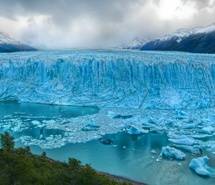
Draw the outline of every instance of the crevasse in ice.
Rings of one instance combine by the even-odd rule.
[[[215,65],[215,55],[196,55],[181,53],[140,52],[118,51],[67,51],[61,52],[54,51],[50,52],[21,53],[15,54],[0,54],[0,101],[13,100],[24,102],[30,102],[56,104],[77,105],[87,105],[96,104],[100,106],[111,107],[156,108],[161,109],[190,108],[213,107],[215,103],[214,99]]]

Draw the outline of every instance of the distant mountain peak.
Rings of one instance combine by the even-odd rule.
[[[0,32],[0,52],[8,52],[25,51],[32,51],[36,50],[36,49],[32,47],[27,45],[28,44],[24,44],[14,39],[6,33]]]
[[[13,44],[11,43],[16,44],[21,43],[17,41],[10,36],[10,35],[3,32],[0,32],[0,43],[3,44],[8,44],[10,43]]]
[[[198,27],[191,29],[181,29],[176,32],[172,34],[166,35],[162,37],[146,42],[141,45],[139,45],[132,47],[132,49],[147,50],[171,51],[182,51],[186,52],[203,53],[215,53],[215,24],[214,24],[204,27]]]
[[[160,40],[167,40],[173,38],[171,37],[176,37],[180,38],[187,37],[191,35],[205,33],[209,33],[215,31],[215,24],[211,24],[211,25],[204,27],[197,27],[190,29],[183,29],[185,28],[180,29],[175,32],[171,34],[168,34],[157,39]]]

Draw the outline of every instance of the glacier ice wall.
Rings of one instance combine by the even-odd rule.
[[[215,55],[204,55],[181,53],[173,53],[151,52],[117,51],[45,51],[43,52],[36,52],[8,54],[0,54],[0,101],[12,101],[57,104],[72,105],[95,105],[111,107],[155,108],[162,109],[185,108],[189,109],[194,108],[213,107],[215,103],[214,93],[215,77]]]

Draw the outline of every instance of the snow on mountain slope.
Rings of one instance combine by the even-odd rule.
[[[148,50],[172,51],[181,51],[199,53],[215,53],[215,25],[211,25],[207,27],[195,28],[190,30],[186,30],[182,29],[172,34],[164,36],[154,40],[152,40],[136,47],[133,47],[133,49]]]
[[[31,51],[36,50],[32,47],[27,45],[15,40],[15,39],[12,38],[8,35],[4,33],[0,32],[0,52],[8,52],[25,51]]]
[[[122,46],[121,48],[132,49],[137,49],[143,45],[147,42],[145,39],[141,38],[137,38],[129,42],[126,46]]]
[[[10,36],[2,32],[0,32],[0,44],[19,44],[19,42],[18,42],[10,37]]]
[[[158,38],[158,40],[169,40],[173,38],[174,37],[182,38],[187,37],[191,36],[189,35],[202,34],[206,34],[212,32],[214,32],[215,30],[215,24],[212,24],[212,25],[205,27],[198,27],[191,29],[181,29],[176,32],[172,34],[171,34]]]

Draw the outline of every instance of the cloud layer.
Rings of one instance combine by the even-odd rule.
[[[204,26],[214,22],[215,12],[215,0],[89,0],[38,0],[34,1],[24,0],[0,0],[0,31],[11,33],[15,37],[38,47],[45,48],[106,48],[126,44],[130,41],[136,38],[144,38],[148,39],[172,32],[180,28],[189,28],[197,26]]]

